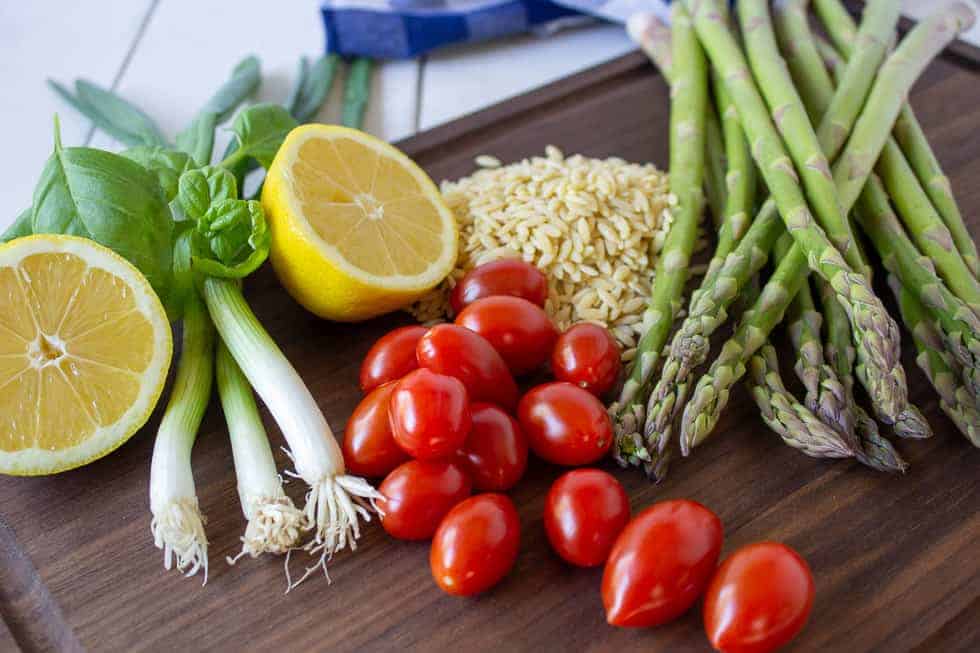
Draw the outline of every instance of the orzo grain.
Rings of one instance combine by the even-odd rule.
[[[624,348],[626,358],[635,355],[636,335],[647,300],[656,259],[671,219],[669,207],[677,201],[669,193],[667,174],[650,165],[631,164],[617,158],[601,160],[577,155],[566,158],[558,148],[548,145],[544,155],[502,167],[496,158],[486,155],[477,158],[478,172],[455,182],[442,182],[442,193],[460,225],[460,253],[455,270],[443,284],[409,309],[423,323],[447,317],[449,289],[472,267],[499,258],[518,256],[542,269],[550,281],[549,297],[545,308],[562,330],[579,321],[593,321],[608,327]]]

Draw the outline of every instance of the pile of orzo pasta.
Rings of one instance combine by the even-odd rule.
[[[476,266],[498,258],[519,257],[541,269],[549,279],[549,296],[545,308],[560,329],[585,320],[608,327],[624,348],[624,359],[630,359],[643,332],[642,317],[648,300],[653,269],[671,219],[670,206],[677,200],[669,194],[668,175],[652,165],[631,164],[617,158],[598,159],[575,155],[566,158],[556,147],[548,146],[544,157],[535,157],[505,166],[489,155],[476,158],[481,169],[468,177],[442,184],[442,192],[460,225],[460,254],[454,271],[444,283],[409,309],[422,322],[431,322],[448,317],[448,292],[466,272]]]

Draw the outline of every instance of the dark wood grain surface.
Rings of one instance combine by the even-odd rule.
[[[0,613],[26,641],[97,650],[246,650],[689,651],[708,651],[697,608],[675,623],[655,630],[618,630],[605,625],[599,594],[600,570],[569,569],[549,551],[540,516],[546,489],[560,470],[536,461],[513,495],[522,519],[522,545],[516,567],[501,585],[482,597],[466,600],[444,596],[430,580],[427,545],[392,541],[373,523],[354,552],[338,556],[330,567],[332,584],[317,578],[285,596],[282,559],[245,560],[231,568],[223,559],[237,552],[242,523],[228,439],[215,401],[194,450],[194,473],[210,539],[211,576],[207,586],[165,571],[150,538],[147,483],[155,421],[114,454],[82,469],[47,479],[0,478],[0,580],[11,583],[0,591]],[[663,498],[688,497],[705,503],[722,518],[726,531],[725,552],[760,539],[783,540],[798,549],[812,565],[818,590],[812,619],[793,651],[980,651],[980,456],[939,412],[936,398],[910,357],[906,356],[912,398],[926,413],[937,435],[929,441],[899,443],[912,468],[901,478],[876,474],[852,462],[815,461],[788,448],[764,427],[744,390],[731,404],[713,441],[673,467],[668,481],[656,488],[634,472],[611,469],[625,483],[635,511]],[[507,161],[541,152],[548,143],[591,156],[615,156],[667,165],[667,88],[641,55],[633,54],[400,144],[438,180],[471,173],[473,156],[489,152]],[[313,391],[338,435],[359,397],[356,386],[358,363],[373,340],[407,318],[392,316],[359,325],[335,325],[307,315],[283,293],[267,269],[249,282],[248,295],[256,310]],[[915,90],[912,100],[949,173],[975,235],[980,222],[980,73],[959,58],[935,63]],[[276,450],[282,438],[265,414]],[[298,500],[304,489],[294,482],[287,489]],[[277,452],[280,469],[289,462]]]

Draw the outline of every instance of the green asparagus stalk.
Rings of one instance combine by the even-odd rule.
[[[689,385],[688,379],[695,368],[707,359],[710,335],[728,318],[725,311],[739,291],[740,287],[760,269],[765,260],[766,249],[762,250],[761,261],[754,243],[749,241],[733,262],[738,269],[727,269],[720,277],[723,282],[720,291],[705,295],[697,293],[693,296],[688,316],[673,339],[660,379],[652,391],[649,405],[648,432],[658,432],[661,445],[670,438],[670,422],[684,405]],[[717,278],[712,275],[717,260],[725,260],[723,256],[715,258],[701,287],[713,290]],[[776,211],[776,203],[770,199],[764,206],[759,215],[767,215]],[[766,234],[764,241],[771,245],[779,234],[775,231]],[[730,50],[740,57],[740,51],[729,33]],[[895,25],[874,25],[884,35]],[[724,12],[717,14],[719,25],[727,25],[727,18],[720,20]],[[795,180],[795,172],[790,165],[789,171]],[[868,79],[865,86],[870,86],[872,80]]]
[[[783,0],[774,4],[774,21],[778,43],[808,113],[813,124],[820,124],[821,119],[827,112],[833,92],[832,80],[824,69],[819,53],[814,50],[812,42],[804,37],[810,32],[808,12],[809,0]],[[796,72],[801,69],[819,70],[823,75],[801,77]]]
[[[706,60],[691,26],[690,19],[684,6],[678,3],[673,6],[673,83],[671,96],[670,157],[671,191],[678,199],[673,222],[657,264],[650,301],[643,321],[649,325],[638,346],[638,353],[620,399],[620,406],[628,405],[654,373],[658,359],[679,308],[704,202],[702,185],[705,163],[705,126],[708,102]]]
[[[974,276],[980,278],[980,257],[977,246],[965,224],[948,177],[943,170],[920,125],[910,105],[905,104],[895,126],[894,135],[919,179],[950,232],[957,249]]]
[[[853,417],[844,387],[834,370],[824,362],[823,345],[820,334],[823,318],[816,306],[809,284],[805,283],[789,307],[787,328],[797,354],[794,370],[804,386],[806,393],[804,400],[805,406],[824,422],[840,433],[850,436],[854,433]]]
[[[833,171],[842,206],[852,206],[862,191],[866,178],[888,139],[911,86],[931,60],[937,56],[961,31],[970,27],[975,20],[976,11],[964,2],[954,2],[921,22],[909,33],[881,67],[863,110],[852,131],[840,163]]]
[[[701,287],[692,294],[690,314],[699,314],[693,307],[712,301],[710,297],[702,298],[703,288],[707,288],[738,243],[743,239],[746,230],[751,223],[751,213],[754,207],[757,182],[755,167],[746,138],[739,122],[737,111],[721,78],[716,73],[713,77],[714,91],[723,120],[728,171],[726,177],[727,199],[716,250],[709,267],[709,271]],[[664,451],[671,436],[671,423],[673,415],[672,394],[664,394],[663,390],[677,386],[669,381],[679,370],[678,366],[670,364],[665,366],[656,387],[659,392],[651,392],[648,400],[644,430],[644,437],[650,450]],[[766,256],[754,257],[760,268]],[[670,356],[670,361],[678,360],[676,356]],[[778,219],[772,222],[778,225]]]
[[[934,262],[937,271],[949,289],[969,305],[974,312],[980,315],[980,283],[962,257],[944,221],[934,207],[929,197],[896,141],[889,139],[875,168],[891,198],[897,212],[918,248]]]
[[[835,91],[834,82],[823,67],[815,40],[807,21],[777,21],[777,30],[792,30],[792,33],[783,34],[780,40],[793,42],[797,53],[807,53],[805,57],[798,56],[788,64],[794,80],[810,89],[814,106],[807,108],[813,110],[820,106],[827,106],[829,111],[837,112],[837,119],[832,115],[828,124],[848,125],[838,116],[853,116],[844,105],[832,101]],[[863,412],[854,401],[852,375],[855,370],[853,351],[846,342],[850,334],[846,316],[840,306],[823,289],[830,328],[829,335],[836,340],[829,343],[839,354],[835,355],[837,377],[843,382],[844,398],[851,414]],[[875,67],[885,53],[874,53],[873,62],[859,56],[845,67],[840,61],[833,68],[836,77],[850,81],[850,87],[839,86],[837,92],[854,93],[866,89]],[[903,412],[888,421],[893,422],[896,432],[903,437],[928,437],[931,433],[928,424],[914,406],[909,405]],[[866,29],[868,22],[879,22],[883,28],[886,24],[879,13],[875,13],[877,7],[873,2],[868,8],[859,39],[871,43],[885,35]],[[807,0],[791,0],[805,12]],[[862,414],[857,421],[860,425],[874,422]],[[863,384],[869,386],[869,380],[865,375],[859,374]],[[833,136],[829,133],[825,133],[821,144]],[[887,15],[888,20],[893,22],[897,14]],[[860,75],[851,74],[857,69]]]
[[[912,333],[917,352],[917,363],[940,396],[940,406],[958,428],[971,442],[974,446],[980,447],[980,414],[975,407],[973,399],[959,381],[960,374],[956,370],[957,364],[949,359],[943,352],[943,343],[939,335],[930,322],[926,308],[914,293],[905,288],[894,275],[889,275],[889,283],[898,302],[903,320]]]
[[[980,258],[977,247],[964,222],[950,184],[910,105],[906,103],[903,107],[895,127],[894,135],[933,202],[953,236],[957,248],[975,276],[980,276]],[[848,56],[856,46],[856,31],[853,19],[839,0],[815,0],[817,12],[839,51]]]
[[[706,148],[707,164],[704,174],[706,200],[717,228],[723,220],[726,197],[724,142],[722,127],[713,106],[709,104],[706,127]],[[647,55],[660,71],[667,83],[671,84],[673,75],[670,28],[662,22],[652,13],[638,12],[633,14],[627,22],[627,31],[630,37]]]
[[[929,259],[918,252],[889,205],[887,195],[879,179],[873,175],[860,200],[859,210],[855,214],[860,225],[870,238],[881,256],[885,268],[897,277],[903,286],[915,294],[929,312],[945,344],[945,348],[962,367],[961,375],[967,390],[978,404],[980,396],[980,320],[973,311],[949,290],[935,272]]]
[[[784,173],[788,159],[765,113],[764,104],[748,78],[744,60],[725,24],[723,3],[713,0],[700,3],[694,23],[713,63],[722,68],[754,145],[754,153],[798,245],[804,246],[847,310],[853,326],[852,334],[878,413],[894,423],[907,408],[907,392],[896,346],[897,327],[874,296],[866,279],[849,268],[813,221],[794,177]],[[965,26],[969,25],[972,11],[959,2],[918,25],[883,66],[864,110],[833,173],[840,192],[841,208],[848,212],[870,173],[870,165],[877,159],[908,89],[918,73],[931,58]],[[765,342],[756,329],[770,327],[773,314],[781,316],[786,307],[770,305],[748,313],[755,319],[742,325],[707,375],[701,379],[693,401],[685,410],[681,446],[685,452],[706,438],[728,398],[729,387],[746,372],[744,361]],[[787,303],[792,296],[785,294],[788,279],[778,269],[773,281],[784,285],[770,293],[763,291],[760,301],[780,299]],[[795,265],[804,258],[790,253],[779,267]],[[768,20],[750,26],[752,30],[769,27]]]
[[[344,97],[342,113],[342,125],[358,129],[362,127],[365,109],[370,95],[371,74],[374,64],[370,58],[358,57],[351,62],[344,90]]]
[[[781,265],[792,266],[809,260],[834,289],[847,308],[854,327],[854,339],[860,356],[876,369],[874,399],[897,416],[907,403],[903,372],[899,364],[897,327],[872,291],[866,277],[852,270],[811,215],[794,169],[760,95],[748,74],[747,64],[724,19],[726,8],[720,0],[699,3],[695,24],[712,60],[723,72],[748,136],[753,143],[753,153],[778,205],[789,230],[794,236],[798,251],[788,254]],[[782,314],[793,294],[781,298],[780,292],[763,292],[759,301],[780,299],[784,305],[753,312],[760,314]],[[823,159],[818,146],[816,152],[805,152],[799,147],[797,154],[818,167]],[[832,202],[823,201],[820,205],[825,212],[839,214],[850,206],[831,206]],[[754,349],[745,353],[746,357],[764,342],[764,338],[753,338]],[[724,381],[738,380],[726,372]],[[805,268],[797,268],[794,272],[805,275]],[[794,279],[793,287],[797,289],[803,284]],[[711,385],[712,379],[702,379],[703,384]],[[716,417],[703,425],[713,424]],[[766,20],[762,29],[770,26]],[[744,363],[738,367],[744,373]]]
[[[778,361],[775,348],[767,343],[751,357],[749,374],[752,395],[760,409],[763,421],[789,445],[812,457],[825,458],[845,458],[854,456],[856,452],[845,443],[840,433],[826,424],[792,396],[782,383],[778,368]]]

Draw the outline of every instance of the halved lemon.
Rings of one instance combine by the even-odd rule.
[[[442,281],[451,271],[457,256],[458,231],[453,215],[428,175],[399,150],[363,132],[342,127],[315,124],[298,127],[288,135],[268,172],[261,199],[269,221],[272,240],[270,259],[283,286],[301,305],[321,317],[341,321],[362,320],[406,306]]]
[[[126,260],[92,241],[78,237],[39,235],[18,239],[0,247],[0,473],[16,475],[44,475],[75,468],[107,454],[128,440],[148,419],[164,387],[172,352],[171,329],[162,305],[144,276]]]

